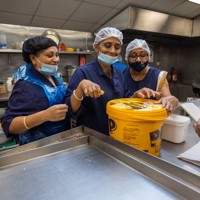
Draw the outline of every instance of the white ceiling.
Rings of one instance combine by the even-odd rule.
[[[72,30],[91,32],[94,32],[105,23],[113,17],[129,6],[132,6],[179,16],[187,18],[192,19],[200,15],[200,5],[183,0],[0,0],[0,23],[39,27]]]

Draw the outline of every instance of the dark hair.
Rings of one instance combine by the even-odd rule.
[[[58,48],[58,44],[57,46],[56,42],[49,38],[44,36],[37,36],[26,40],[23,45],[22,50],[22,54],[23,58],[26,63],[31,63],[31,61],[29,57],[30,54],[36,55],[39,51],[46,49],[52,46],[54,46]]]

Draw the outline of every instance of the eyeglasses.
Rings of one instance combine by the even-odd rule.
[[[143,59],[147,58],[148,54],[145,52],[140,53],[139,55],[135,53],[132,53],[131,56],[130,54],[128,58],[133,61],[135,61],[139,58],[138,57],[142,60],[145,60]]]

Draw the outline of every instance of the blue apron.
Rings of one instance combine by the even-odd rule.
[[[29,82],[39,86],[40,87],[42,87],[47,97],[49,102],[49,106],[51,106],[57,104],[63,103],[63,99],[66,92],[66,87],[63,83],[62,79],[59,77],[55,75],[54,77],[56,78],[59,84],[57,87],[52,87],[45,84],[41,81],[38,77],[31,73],[31,66],[30,64],[26,64],[28,65],[21,66],[19,70],[15,73],[13,75],[14,78],[25,80]]]
[[[49,107],[54,105],[63,103],[63,99],[66,92],[66,87],[63,83],[62,79],[58,76],[54,76],[58,82],[58,86],[54,87],[49,86],[43,83],[37,76],[32,73],[31,72],[31,64],[27,64],[25,65],[20,67],[17,72],[13,74],[13,77],[19,79],[25,80],[40,87],[42,87],[45,94],[48,99]],[[19,135],[20,144],[24,144],[55,134],[66,130],[70,128],[70,126],[69,117],[64,120],[55,122],[46,122],[38,126],[28,130],[27,131],[20,134]]]

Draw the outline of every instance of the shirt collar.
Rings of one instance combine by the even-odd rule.
[[[96,68],[99,75],[101,76],[105,76],[105,74],[99,63],[97,57],[96,60],[94,62],[95,66],[98,66]],[[113,67],[111,64],[111,71],[113,71]]]

